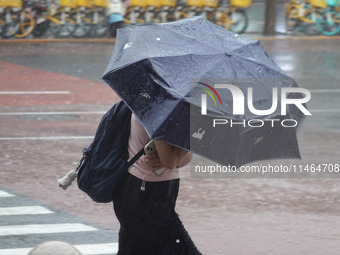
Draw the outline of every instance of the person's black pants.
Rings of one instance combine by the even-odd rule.
[[[195,246],[175,211],[175,206],[179,188],[179,179],[169,181],[157,182],[146,182],[145,191],[140,190],[143,181],[130,174],[129,175],[123,180],[118,192],[115,194],[113,202],[116,215],[121,225],[119,233],[119,250],[117,255],[197,255],[201,254]]]

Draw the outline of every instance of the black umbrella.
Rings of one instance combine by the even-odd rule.
[[[280,93],[282,88],[290,88],[297,87],[295,81],[285,75],[281,69],[276,65],[258,41],[232,33],[200,17],[195,17],[170,23],[139,25],[119,29],[112,58],[104,74],[103,78],[109,85],[126,103],[139,119],[150,137],[189,150],[225,165],[239,166],[252,161],[275,158],[300,158],[296,135],[297,129],[305,115],[299,108],[289,104],[286,113],[282,114]],[[288,93],[288,98],[303,98],[302,93]],[[247,106],[248,98],[252,99],[253,110]],[[264,115],[255,111],[271,110]],[[275,102],[275,92],[279,95]],[[231,93],[234,88],[236,95]],[[244,96],[242,107],[242,95]]]

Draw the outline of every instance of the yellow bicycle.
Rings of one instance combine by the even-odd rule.
[[[316,23],[319,30],[322,34],[329,36],[335,35],[339,33],[340,31],[340,19],[339,0],[327,0],[327,5],[328,5],[326,9],[322,11],[321,16],[320,18],[316,20]]]
[[[215,15],[215,19],[216,19],[215,23],[225,28],[226,29],[239,34],[244,33],[248,26],[248,18],[247,14],[245,10],[247,8],[252,4],[252,0],[230,0],[229,6],[226,2],[220,7],[217,10]]]
[[[147,6],[146,0],[131,0],[130,3],[130,4],[127,8],[124,17],[124,22],[130,24],[146,23],[145,22],[144,15],[146,6]]]
[[[323,0],[308,0],[306,1],[292,0],[285,4],[286,12],[286,25],[288,31],[292,31],[298,28],[302,28],[305,33],[309,35],[315,35],[320,33],[320,32],[317,26],[317,20],[322,19],[322,15],[323,11],[327,8],[327,2]]]
[[[146,0],[143,14],[144,18],[143,19],[145,23],[154,23],[158,22],[157,18],[157,14],[161,6],[161,1],[159,0]]]
[[[92,29],[90,35],[94,37],[101,37],[107,34],[107,33],[109,26],[108,22],[107,17],[105,14],[105,11],[108,6],[108,0],[94,0],[93,3],[92,7],[89,11],[86,17],[90,18],[92,25]]]
[[[218,0],[187,0],[185,10],[184,8],[185,15],[182,15],[182,17],[190,17],[198,15],[203,16],[212,22],[236,33],[243,33],[246,29],[248,25],[248,17],[244,9],[247,8],[252,4],[252,0],[231,0],[229,4],[226,2],[221,2]]]
[[[189,17],[201,15],[201,14],[203,11],[205,0],[186,0],[185,5],[184,13],[185,12],[186,13],[186,17]]]
[[[51,21],[50,28],[51,32],[55,37],[59,38],[63,38],[71,36],[76,28],[76,23],[70,14],[72,13],[71,11],[75,9],[77,6],[77,2],[74,0],[60,0],[58,5],[54,4],[49,7],[47,14],[47,19]]]
[[[76,23],[75,28],[72,33],[73,36],[79,38],[85,37],[85,36],[89,35],[92,29],[92,21],[91,16],[88,16],[89,10],[92,8],[93,2],[92,0],[76,0],[76,8],[73,8],[70,12],[70,18],[72,21],[72,23]]]
[[[72,35],[77,38],[87,37],[85,36],[100,37],[106,35],[108,28],[108,23],[105,11],[108,6],[108,0],[76,0],[76,7],[72,4],[70,7],[66,20],[69,24],[69,35]],[[53,21],[50,16],[49,19]]]
[[[32,32],[34,28],[35,24],[34,18],[26,8],[24,8],[23,1],[19,0],[0,0],[0,35],[5,38],[9,38],[13,36],[20,38],[26,36]]]
[[[180,19],[181,19],[180,11],[177,7],[177,1],[175,0],[161,0],[160,3],[161,6],[160,7],[156,15],[156,20],[157,18],[158,22],[167,22],[174,21]]]
[[[126,10],[124,17],[124,22],[129,24],[148,23],[165,22],[172,21],[187,17],[183,10],[179,9],[177,5],[177,0],[131,0],[129,5]]]
[[[244,9],[251,6],[252,0],[231,0],[229,5],[225,2],[221,2],[218,0],[187,0],[183,11],[180,16],[180,18],[185,18],[199,15],[204,17],[212,22],[236,33],[243,33],[246,29],[248,25],[248,17]]]

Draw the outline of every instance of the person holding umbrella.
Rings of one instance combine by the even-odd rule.
[[[119,233],[119,248],[118,255],[196,255],[201,254],[196,247],[184,227],[175,210],[176,201],[179,188],[179,174],[180,168],[188,164],[191,159],[191,153],[185,150],[163,142],[155,140],[154,143],[157,151],[139,159],[129,170],[129,174],[123,181],[121,187],[115,196],[114,203],[114,210],[121,225]],[[130,158],[132,158],[150,139],[147,133],[133,113],[131,119],[131,130],[128,149]],[[153,171],[166,168],[164,172],[158,174]]]
[[[300,93],[296,93],[298,86],[294,80],[286,75],[265,50],[259,41],[230,32],[208,21],[200,16],[168,23],[158,23],[126,27],[118,30],[115,48],[110,61],[103,75],[103,79],[127,105],[133,113],[129,146],[130,158],[138,152],[150,138],[154,140],[158,154],[150,155],[138,161],[129,170],[131,175],[125,180],[119,193],[119,199],[114,204],[116,214],[121,224],[119,254],[183,254],[187,255],[200,254],[187,233],[174,210],[178,191],[179,182],[178,167],[182,167],[190,161],[190,152],[224,166],[231,166],[237,168],[248,163],[270,159],[301,158],[297,138],[297,132],[306,115],[297,107],[290,105],[283,114],[281,98],[276,97],[278,91],[290,91],[283,93],[287,99],[305,103],[308,97]],[[169,169],[159,176],[155,175],[152,170],[165,167]],[[289,127],[281,124],[292,119],[296,125]],[[226,125],[215,125],[215,120],[222,120]],[[271,125],[275,122],[283,125]]]

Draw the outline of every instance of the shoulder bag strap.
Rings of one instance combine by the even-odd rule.
[[[144,150],[144,146],[133,158],[128,161],[128,163],[127,167],[130,168],[141,156],[145,154]]]

